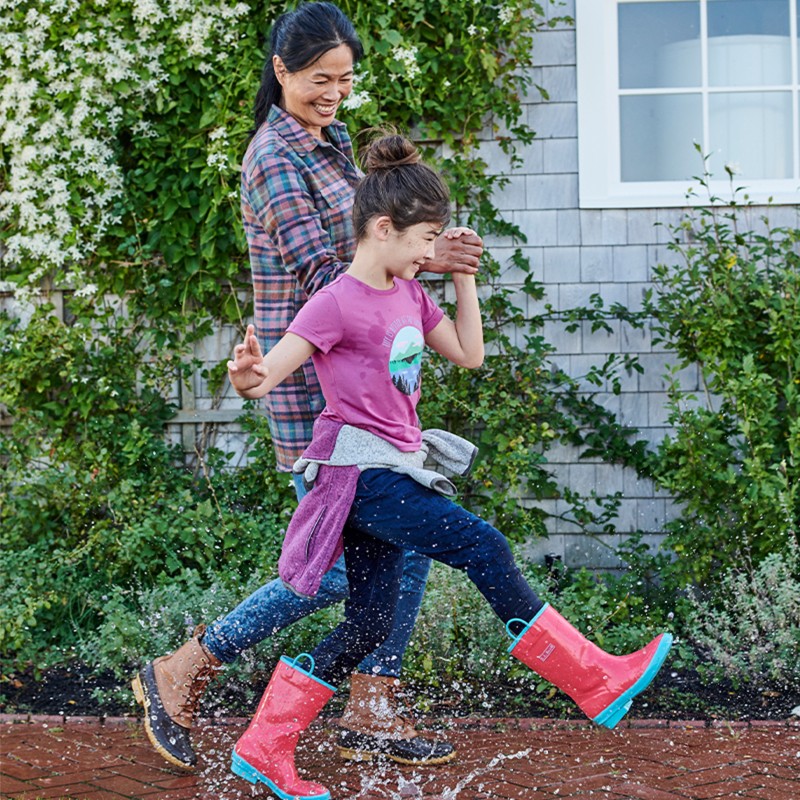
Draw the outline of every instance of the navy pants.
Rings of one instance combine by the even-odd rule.
[[[344,552],[350,595],[345,604],[345,620],[314,649],[315,675],[335,686],[342,682],[362,659],[384,641],[392,631],[403,569],[405,550],[413,551],[465,572],[504,624],[513,618],[530,620],[544,604],[526,582],[515,562],[506,538],[491,525],[433,490],[429,490],[407,476],[384,469],[371,469],[361,473],[355,498],[344,534]]]
[[[345,600],[349,594],[346,567],[342,556],[324,577],[318,593],[314,598],[300,597],[292,593],[278,577],[259,588],[230,612],[209,626],[203,638],[203,646],[223,663],[231,663],[245,650],[317,610]],[[430,567],[430,558],[411,552],[405,554],[395,623],[388,637],[358,664],[359,672],[395,677],[400,674],[404,654],[413,630],[422,600]],[[301,476],[294,476],[299,500],[305,493]]]

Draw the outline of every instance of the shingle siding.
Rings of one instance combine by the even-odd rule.
[[[544,285],[547,301],[560,311],[588,305],[592,294],[599,294],[607,306],[615,303],[640,310],[656,264],[669,258],[669,225],[679,222],[681,211],[674,209],[579,209],[579,184],[575,30],[561,28],[541,31],[534,40],[535,69],[530,73],[531,83],[543,86],[550,98],[544,101],[533,84],[526,93],[526,120],[537,136],[532,144],[520,147],[521,165],[512,170],[513,183],[497,193],[496,202],[521,229],[527,240],[522,252],[529,258],[534,277]],[[598,388],[584,380],[581,384],[605,408],[613,412],[624,426],[636,428],[654,444],[668,431],[665,372],[675,364],[674,356],[653,346],[650,327],[637,330],[617,322],[611,323],[612,332],[594,331],[587,322],[569,334],[561,323],[547,322],[542,333],[555,350],[554,363],[578,379],[613,353],[638,356],[646,372],[621,371],[618,377],[620,394],[613,394],[609,385]],[[659,496],[650,481],[640,480],[633,470],[602,463],[586,463],[573,448],[559,446],[547,452],[549,469],[574,491],[610,496],[622,492],[617,524],[620,535],[608,538],[606,543],[614,545],[632,531],[651,531],[656,542],[672,509],[667,497]],[[554,516],[547,522],[550,538],[529,543],[528,554],[539,559],[549,552],[557,553],[570,565],[606,569],[620,565],[612,551],[580,533],[576,525],[561,518],[568,510],[563,499],[538,504]],[[490,170],[502,175],[509,165],[509,157],[489,140],[480,146]],[[574,1],[547,10],[548,17],[574,13]],[[680,374],[687,388],[697,387],[697,371],[689,368]],[[507,272],[503,279],[513,283],[514,271]],[[525,192],[520,191],[519,176],[524,176]]]

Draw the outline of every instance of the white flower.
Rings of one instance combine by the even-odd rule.
[[[342,107],[349,110],[355,110],[371,102],[371,97],[367,91],[352,91],[341,103]]]
[[[509,23],[514,17],[514,10],[508,6],[504,5],[499,9],[498,16],[501,22],[505,24]]]
[[[91,283],[87,283],[74,291],[74,296],[79,297],[91,297],[97,294],[98,288],[96,284]]]
[[[471,24],[467,29],[467,32],[470,37],[474,37],[477,33],[477,29],[475,25]]]
[[[228,157],[225,153],[217,152],[208,154],[207,159],[207,166],[215,167],[221,172],[228,170]]]
[[[227,130],[223,125],[212,130],[209,134],[209,138],[212,142],[218,139],[223,139],[227,141]]]
[[[19,163],[24,164],[28,164],[33,161],[34,161],[37,155],[37,148],[31,145],[28,145],[23,147],[19,154]]]
[[[38,287],[26,286],[20,285],[15,288],[14,293],[15,300],[21,305],[30,305],[33,301],[34,298],[39,296],[41,292]]]
[[[131,132],[138,137],[149,138],[157,137],[157,133],[153,127],[151,122],[146,120],[138,120],[131,128]]]
[[[408,79],[412,79],[421,72],[417,60],[418,48],[414,45],[407,47],[403,47],[399,45],[393,48],[391,52],[392,57],[404,66]]]
[[[133,16],[136,21],[143,24],[154,24],[162,21],[165,15],[155,0],[133,0]]]

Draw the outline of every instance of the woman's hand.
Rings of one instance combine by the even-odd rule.
[[[248,399],[254,399],[262,397],[268,392],[267,381],[270,373],[264,362],[264,358],[252,324],[247,327],[244,343],[234,346],[234,359],[227,362],[229,379],[237,394]]]
[[[426,263],[424,271],[435,273],[463,272],[469,274],[478,273],[479,261],[483,251],[483,243],[481,238],[471,229],[467,227],[454,227],[444,231],[435,244],[435,257]]]

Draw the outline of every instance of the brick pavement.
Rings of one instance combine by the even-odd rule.
[[[360,764],[341,761],[333,752],[330,733],[317,722],[302,740],[297,757],[299,768],[330,787],[333,800],[479,800],[514,798],[525,800],[707,800],[711,798],[749,798],[753,800],[798,800],[800,796],[800,724],[793,722],[725,723],[634,721],[612,732],[586,724],[541,720],[471,720],[453,720],[447,733],[460,752],[452,764],[424,768],[398,765],[384,761]],[[26,718],[0,716],[0,798],[19,800],[74,798],[81,800],[123,800],[130,797],[151,800],[228,800],[272,796],[262,787],[254,788],[228,771],[230,748],[245,726],[243,719],[199,723],[196,736],[201,763],[195,775],[170,768],[148,745],[139,721],[133,718],[108,719],[47,717]]]

